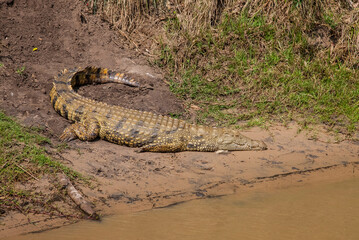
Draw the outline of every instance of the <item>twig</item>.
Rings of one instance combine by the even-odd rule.
[[[28,221],[28,223],[31,223],[30,219],[26,212],[24,212],[22,208],[21,208],[15,201],[13,206],[16,208],[14,209],[16,209],[26,217]]]
[[[0,170],[4,168],[8,163],[9,162],[5,162],[1,167]]]
[[[39,181],[39,179],[37,178],[24,168],[19,164],[15,163],[14,164],[21,169],[26,173],[36,180]]]
[[[354,5],[352,1],[350,0],[346,0],[346,1],[351,8],[352,10],[354,7]]]
[[[139,50],[138,46],[134,41],[130,39],[126,33],[119,29],[118,28],[118,32],[123,36],[127,39],[126,40],[130,42],[135,46],[136,50]]]

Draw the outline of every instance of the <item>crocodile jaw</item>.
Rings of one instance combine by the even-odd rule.
[[[267,149],[267,145],[262,141],[255,140],[251,140],[250,149],[251,150],[265,150]]]
[[[229,135],[223,136],[218,138],[217,142],[218,150],[241,151],[256,150],[266,150],[267,146],[263,141],[253,140],[242,135],[235,134],[237,135],[233,136]]]
[[[258,150],[265,150],[267,149],[267,145],[264,142],[260,141],[256,141],[252,140],[252,141],[243,145],[235,144],[237,143],[232,143],[224,145],[219,145],[219,150],[239,151]]]

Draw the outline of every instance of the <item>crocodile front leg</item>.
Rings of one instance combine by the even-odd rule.
[[[66,128],[60,137],[61,141],[70,141],[75,139],[78,138],[83,141],[91,141],[95,139],[99,136],[100,126],[98,122],[95,118],[88,118],[84,120],[85,121],[75,123]]]

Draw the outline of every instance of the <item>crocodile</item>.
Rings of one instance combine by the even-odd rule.
[[[50,92],[50,97],[52,105],[57,113],[74,123],[66,128],[60,137],[60,141],[70,141],[78,138],[84,141],[92,141],[99,137],[110,142],[131,147],[137,147],[139,152],[149,151],[156,152],[204,151],[209,152],[220,150],[236,151],[243,150],[263,150],[267,149],[266,144],[262,141],[253,140],[243,135],[237,130],[228,128],[212,127],[187,123],[186,121],[145,111],[140,111],[113,105],[93,100],[80,95],[75,91],[78,87],[89,84],[118,83],[125,84],[134,87],[139,87],[139,83],[134,80],[129,78],[124,74],[104,68],[92,67],[86,67],[69,70],[65,69],[56,76],[53,83],[53,87]]]

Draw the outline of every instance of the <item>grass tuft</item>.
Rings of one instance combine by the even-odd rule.
[[[16,72],[17,74],[22,75],[24,72],[26,68],[27,67],[23,66],[22,67],[17,69]]]

